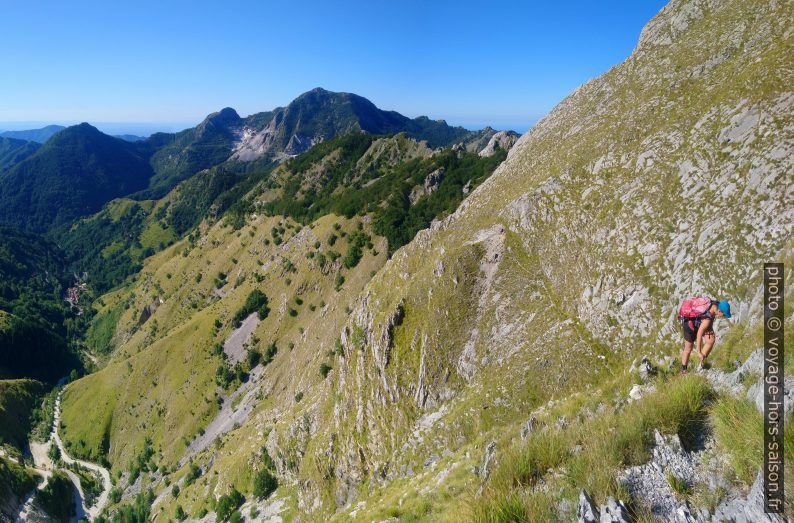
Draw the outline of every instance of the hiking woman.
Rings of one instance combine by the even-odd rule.
[[[694,345],[697,349],[700,360],[700,369],[704,368],[705,361],[712,349],[716,340],[713,325],[715,318],[722,317],[731,318],[730,305],[727,301],[718,301],[707,298],[690,298],[684,301],[680,309],[679,318],[682,323],[684,342],[684,346],[681,358],[682,363],[681,372],[686,373],[691,352]]]

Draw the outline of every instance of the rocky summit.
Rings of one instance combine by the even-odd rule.
[[[794,263],[794,73],[791,60],[794,13],[792,3],[732,0],[672,0],[643,29],[634,51],[621,63],[577,88],[524,135],[489,128],[475,132],[379,109],[360,96],[314,89],[284,108],[243,118],[226,108],[184,134],[150,137],[150,145],[110,144],[147,154],[156,190],[111,201],[98,212],[73,222],[61,243],[83,273],[60,314],[85,331],[86,371],[36,403],[33,380],[18,380],[0,407],[22,411],[40,404],[37,423],[13,433],[39,432],[26,449],[3,451],[0,477],[16,478],[2,494],[1,517],[46,520],[51,511],[45,500],[59,485],[80,484],[81,514],[104,521],[385,521],[774,522],[794,519],[794,483],[787,481],[785,513],[764,514],[762,482],[763,262]],[[693,356],[688,374],[679,373],[681,335],[677,316],[680,300],[694,294],[730,300],[734,317],[715,321],[717,345],[702,370]],[[785,356],[785,415],[790,418],[794,359]],[[0,315],[0,334],[20,324],[26,301],[16,300],[17,314]],[[51,279],[29,277],[32,294],[69,279],[53,271]],[[794,446],[785,446],[786,475],[794,479]],[[55,245],[41,244],[42,267],[53,261]],[[17,254],[12,265],[41,275]],[[91,236],[104,243],[92,251],[82,244]],[[794,329],[794,315],[785,308],[785,328]],[[30,477],[48,477],[38,490]]]

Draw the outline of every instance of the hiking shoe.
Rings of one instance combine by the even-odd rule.
[[[686,375],[688,374],[688,370],[686,369],[681,369],[680,371],[680,375]]]

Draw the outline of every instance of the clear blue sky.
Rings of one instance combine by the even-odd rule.
[[[0,90],[0,128],[12,128],[11,122],[145,122],[165,127],[198,122],[208,113],[229,105],[244,115],[284,105],[299,94],[314,87],[359,93],[385,109],[393,109],[409,116],[425,115],[474,128],[487,124],[523,130],[577,86],[623,60],[635,46],[641,28],[666,2],[656,0],[537,2],[392,1],[330,2],[198,1],[120,2],[78,1],[4,2],[0,17],[0,38],[4,48]]]

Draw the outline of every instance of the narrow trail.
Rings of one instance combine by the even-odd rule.
[[[17,515],[15,521],[20,523],[30,520],[34,510],[34,503],[36,499],[36,494],[41,490],[45,488],[52,473],[52,464],[47,454],[49,447],[49,443],[30,442],[30,450],[33,457],[34,463],[33,471],[43,477],[43,481],[25,498]],[[9,458],[16,462],[14,458]]]
[[[34,519],[40,519],[35,515],[41,511],[35,508],[36,494],[46,487],[54,471],[58,469],[49,456],[50,449],[53,444],[57,445],[63,462],[67,464],[76,464],[83,468],[96,472],[102,477],[103,491],[92,507],[86,507],[86,498],[78,475],[69,469],[60,469],[69,477],[74,487],[74,498],[76,514],[70,521],[76,522],[82,519],[95,520],[107,504],[112,485],[109,471],[100,465],[73,458],[68,454],[57,431],[60,421],[60,408],[61,392],[56,399],[54,413],[53,424],[49,439],[43,443],[31,441],[29,447],[34,463],[32,470],[43,477],[43,481],[25,498],[15,519],[15,523],[23,523]]]
[[[103,490],[92,507],[85,507],[85,499],[78,476],[67,469],[66,472],[74,484],[76,491],[76,495],[75,500],[77,508],[77,519],[82,517],[92,520],[97,518],[107,504],[112,486],[110,472],[105,468],[97,464],[73,458],[68,454],[58,433],[58,427],[60,423],[60,404],[62,395],[62,391],[58,396],[55,403],[53,427],[50,440],[54,441],[60,451],[61,458],[66,464],[71,464],[75,463],[84,468],[97,473],[101,475],[103,486]]]

